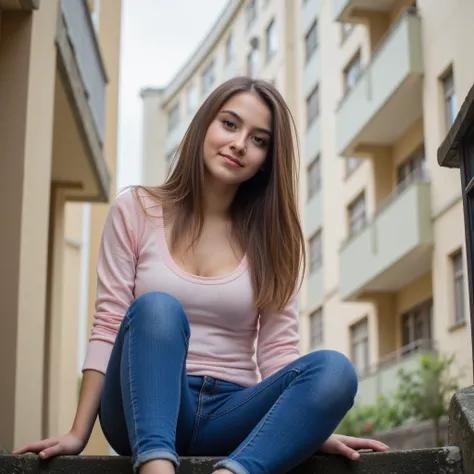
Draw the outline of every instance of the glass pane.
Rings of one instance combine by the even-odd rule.
[[[465,320],[465,307],[464,300],[465,302],[464,289],[464,282],[462,278],[456,280],[455,287],[455,292],[456,318],[456,322],[461,322]]]

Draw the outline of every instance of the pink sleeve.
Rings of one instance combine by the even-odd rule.
[[[136,199],[134,192],[127,192],[116,199],[111,205],[104,228],[100,246],[97,267],[97,294],[92,329],[85,361],[82,370],[93,369],[105,373],[116,336],[122,320],[134,298],[134,289],[135,275],[138,256],[137,233],[137,216],[139,204]]]
[[[263,311],[260,315],[260,324],[257,351],[257,363],[263,380],[300,357],[299,348],[299,327],[298,304],[296,296],[288,304],[283,311]]]

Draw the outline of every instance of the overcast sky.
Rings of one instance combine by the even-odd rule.
[[[165,87],[191,55],[209,30],[227,3],[227,0],[123,0],[119,106],[118,166],[117,187],[140,183],[140,169],[142,116],[141,99],[138,92],[144,87]]]

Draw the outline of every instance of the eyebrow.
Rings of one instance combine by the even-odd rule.
[[[231,110],[223,110],[219,113],[226,113],[233,116],[234,117],[241,122],[243,122],[242,118],[235,112]],[[255,130],[266,134],[270,136],[272,135],[271,131],[267,129],[264,128],[256,127]]]

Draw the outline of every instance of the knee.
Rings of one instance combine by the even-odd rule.
[[[312,369],[313,376],[311,378],[314,384],[314,390],[326,399],[329,407],[333,406],[344,410],[348,410],[352,407],[358,388],[358,377],[354,366],[350,360],[343,354],[337,351],[331,350],[323,350],[308,354],[309,362]]]
[[[130,307],[129,316],[130,322],[135,322],[144,324],[148,330],[159,329],[161,334],[165,335],[177,329],[181,329],[189,336],[190,330],[188,321],[182,305],[179,300],[170,294],[162,292],[150,292],[142,295],[135,299]]]

